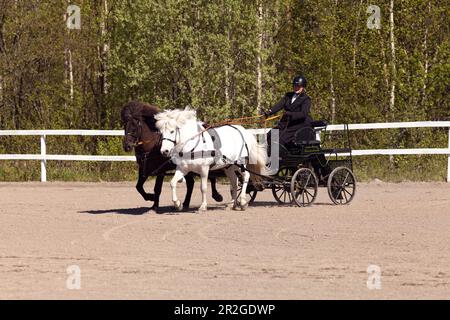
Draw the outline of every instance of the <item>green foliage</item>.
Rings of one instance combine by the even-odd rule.
[[[302,72],[309,80],[308,94],[313,97],[313,116],[337,123],[354,123],[396,121],[450,120],[449,87],[450,70],[449,7],[447,1],[394,1],[395,61],[391,51],[389,11],[390,0],[378,1],[381,11],[381,30],[371,30],[366,27],[368,1],[282,0],[118,0],[78,1],[82,16],[81,30],[68,30],[63,19],[69,1],[0,0],[0,129],[119,129],[121,105],[132,99],[140,99],[158,105],[161,109],[193,106],[202,119],[212,123],[227,118],[256,115],[258,105],[267,110],[289,89],[292,77]],[[381,130],[354,134],[355,147],[362,148],[447,146],[443,130]],[[358,158],[357,173],[367,179],[378,176],[389,177],[390,169],[395,176],[416,179],[408,175],[412,168],[438,168],[432,179],[442,179],[441,166],[445,167],[439,157],[405,157]],[[128,179],[132,164],[50,163],[49,179]],[[123,154],[119,138],[54,137],[48,140],[49,153],[70,154]],[[38,162],[1,162],[0,167],[0,180],[38,179]],[[0,137],[0,153],[39,153],[37,137],[21,138]],[[390,93],[395,82],[395,104],[391,106]],[[26,169],[32,171],[28,177],[21,172]],[[261,73],[261,83],[256,81]]]

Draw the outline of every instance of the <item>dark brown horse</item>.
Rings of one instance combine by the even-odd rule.
[[[123,147],[126,152],[131,151],[134,147],[137,162],[139,166],[139,174],[136,189],[146,201],[155,201],[151,209],[157,211],[159,206],[159,198],[161,193],[165,172],[175,169],[175,165],[167,158],[162,155],[160,151],[161,143],[161,134],[156,128],[154,115],[159,112],[158,108],[139,101],[133,101],[126,104],[122,109],[121,118],[125,131],[125,136],[123,140]],[[183,203],[183,209],[188,210],[194,184],[194,175],[191,173],[185,176],[187,191],[185,199]],[[154,194],[146,193],[143,187],[145,182],[149,176],[156,176],[156,180],[154,188]],[[218,192],[216,188],[216,178],[210,177],[212,189],[212,197],[219,202],[224,199]]]

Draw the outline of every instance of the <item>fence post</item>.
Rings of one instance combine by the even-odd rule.
[[[46,172],[46,158],[45,160],[46,154],[46,146],[45,135],[41,135],[40,139],[41,155],[43,158],[41,161],[41,182],[45,182],[47,181]]]
[[[450,183],[450,154],[448,154],[448,158],[447,171],[448,169],[447,174],[447,182]],[[450,129],[449,127],[448,138],[448,149],[450,149]]]

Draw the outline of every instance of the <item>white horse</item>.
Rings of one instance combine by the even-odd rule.
[[[256,183],[262,179],[246,170],[242,170],[243,182],[240,199],[236,199],[237,193],[237,181],[236,168],[247,168],[251,171],[261,175],[265,174],[267,158],[265,146],[258,144],[254,135],[247,131],[242,126],[234,125],[226,125],[210,129],[204,129],[201,122],[197,122],[196,112],[187,108],[183,110],[171,110],[155,114],[156,126],[162,134],[162,140],[161,151],[163,155],[169,156],[176,165],[176,170],[171,182],[173,204],[180,211],[182,207],[180,201],[177,197],[176,190],[177,183],[181,181],[187,173],[192,172],[199,174],[201,178],[202,203],[198,211],[207,211],[207,179],[209,171],[223,169],[230,180],[230,185],[232,198],[230,204],[234,210],[239,206],[243,211],[248,205],[245,192],[250,177]]]

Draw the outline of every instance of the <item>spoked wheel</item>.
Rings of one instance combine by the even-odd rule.
[[[249,199],[249,204],[253,203],[256,197],[258,191],[256,190],[251,190],[248,194],[250,198]],[[239,199],[242,191],[242,183],[239,179],[237,190],[237,199]],[[248,186],[247,187],[248,189]]]
[[[290,191],[290,187],[289,182],[291,179],[295,171],[295,168],[281,168],[278,173],[277,177],[285,180],[286,181],[282,184],[278,183],[274,183],[272,186],[272,192],[274,197],[279,204],[288,204],[292,203],[292,197]]]
[[[298,206],[303,207],[311,205],[315,200],[317,195],[318,185],[318,181],[314,173],[311,169],[307,168],[301,168],[296,171],[291,181],[291,195],[294,201]]]
[[[329,197],[335,204],[342,205],[350,203],[354,197],[356,190],[356,180],[353,173],[349,168],[345,167],[338,167],[333,170],[329,176],[327,185]]]

